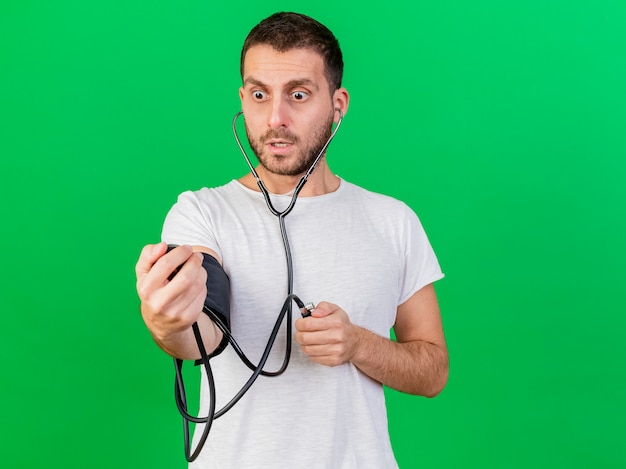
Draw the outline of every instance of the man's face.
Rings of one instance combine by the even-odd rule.
[[[248,139],[262,167],[276,175],[298,176],[307,171],[331,133],[334,111],[328,83],[324,73],[324,64],[322,56],[310,49],[293,49],[280,53],[268,45],[258,45],[250,48],[245,55],[243,85],[240,92]]]

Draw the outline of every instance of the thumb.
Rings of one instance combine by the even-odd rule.
[[[330,303],[323,301],[318,304],[311,314],[314,317],[320,318],[328,316],[335,310],[335,306]]]

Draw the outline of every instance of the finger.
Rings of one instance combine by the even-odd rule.
[[[147,274],[155,263],[165,252],[167,248],[166,243],[162,242],[157,244],[149,244],[144,247],[141,252],[137,264],[136,262],[135,270],[137,277]]]
[[[317,345],[311,346],[301,346],[302,351],[309,357],[309,359],[315,363],[327,366],[336,366],[345,362],[344,357],[342,359],[341,348],[337,346]]]
[[[175,281],[182,282],[196,277],[202,269],[202,262],[203,258],[201,253],[194,253],[187,250],[176,252],[172,251],[162,258],[154,267],[155,275],[165,275],[168,284]]]
[[[202,310],[206,296],[206,289],[205,282],[200,275],[197,280],[181,289],[173,289],[176,285],[172,282],[156,293],[153,302],[157,309],[161,311],[160,317],[160,321],[169,328],[176,329],[184,329],[196,321]]]
[[[178,329],[182,326],[188,326],[196,320],[202,309],[206,296],[206,272],[201,265],[198,254],[191,257],[176,276],[169,282],[165,281],[160,285],[150,289],[153,284],[152,274],[146,276],[146,280],[142,286],[142,293],[145,293],[145,298],[142,298],[142,306],[146,307],[141,311],[146,313],[148,321],[159,325],[161,329]]]
[[[305,346],[319,345],[322,346],[337,343],[340,341],[333,331],[323,330],[317,330],[319,331],[306,332],[302,332],[298,331],[294,336],[296,340],[300,345]]]
[[[191,246],[180,246],[163,255],[153,266],[151,270],[151,275],[160,281],[165,282],[165,280],[173,278],[184,268],[186,263],[191,260],[193,253]]]
[[[138,274],[138,292],[141,299],[144,300],[154,291],[162,287],[168,283],[168,279],[181,265],[186,263],[194,254],[190,246],[181,246],[156,259],[148,270]],[[182,265],[186,272],[181,276],[181,280],[177,283],[178,288],[184,288],[185,283],[190,281],[189,270],[194,266],[192,265],[186,268]],[[162,254],[161,250],[166,248],[166,244],[161,247],[157,247],[155,251]],[[141,266],[137,268],[140,273],[145,266]],[[196,259],[197,263],[201,262]]]
[[[317,331],[321,331],[327,329],[326,324],[318,318],[314,317],[308,317],[306,318],[301,318],[297,319],[295,323],[295,327],[297,331],[309,333]]]
[[[333,354],[333,350],[327,345],[323,344],[315,344],[311,345],[301,345],[301,348],[305,354],[311,358],[327,357]]]
[[[297,318],[295,322],[295,327],[296,331],[305,331],[306,329],[306,321],[302,318]]]
[[[164,293],[172,297],[180,295],[190,296],[194,292],[199,293],[200,290],[204,290],[206,297],[206,281],[207,275],[206,271],[202,266],[202,254],[198,253],[194,253],[181,264],[172,270],[172,265],[177,265],[178,259],[174,261],[163,258],[163,266],[159,264],[155,265],[155,276],[161,278],[166,277],[162,282]]]

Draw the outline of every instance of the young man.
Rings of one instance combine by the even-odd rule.
[[[234,408],[214,422],[208,441],[193,467],[238,468],[397,468],[388,436],[383,384],[407,393],[432,397],[439,393],[447,381],[448,356],[433,282],[444,276],[416,215],[404,203],[354,186],[331,172],[324,155],[306,182],[292,211],[284,219],[293,257],[293,291],[305,301],[318,301],[310,317],[295,319],[295,346],[286,373],[274,378],[261,377]],[[230,278],[231,332],[253,362],[258,363],[286,294],[287,271],[279,221],[268,209],[254,177],[249,174],[220,187],[182,193],[165,220],[163,241],[181,246],[166,254],[166,243],[145,246],[137,264],[137,285],[144,321],[161,348],[174,357],[193,360],[201,357],[190,326],[197,321],[208,353],[214,351],[222,340],[222,333],[202,310],[207,291],[203,252],[216,258]],[[242,49],[240,95],[248,139],[258,159],[257,171],[278,211],[290,204],[293,190],[327,142],[333,125],[348,112],[349,94],[341,85],[343,62],[338,42],[327,28],[307,16],[280,12],[262,21],[249,34]],[[218,407],[229,400],[252,374],[229,346],[211,360],[216,382]],[[280,334],[265,369],[274,371],[281,365],[287,339]],[[208,406],[208,391],[203,387],[201,395],[202,414]],[[182,263],[183,267],[170,282],[167,277]],[[396,342],[389,340],[389,328],[394,327]]]

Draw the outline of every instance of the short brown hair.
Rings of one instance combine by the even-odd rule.
[[[278,12],[263,20],[253,28],[245,39],[241,54],[240,65],[240,71],[243,81],[245,55],[252,46],[266,44],[280,52],[285,52],[292,49],[301,48],[312,49],[321,55],[324,61],[324,69],[331,93],[341,87],[343,72],[343,59],[338,40],[328,28],[312,18],[302,14],[290,12]]]

